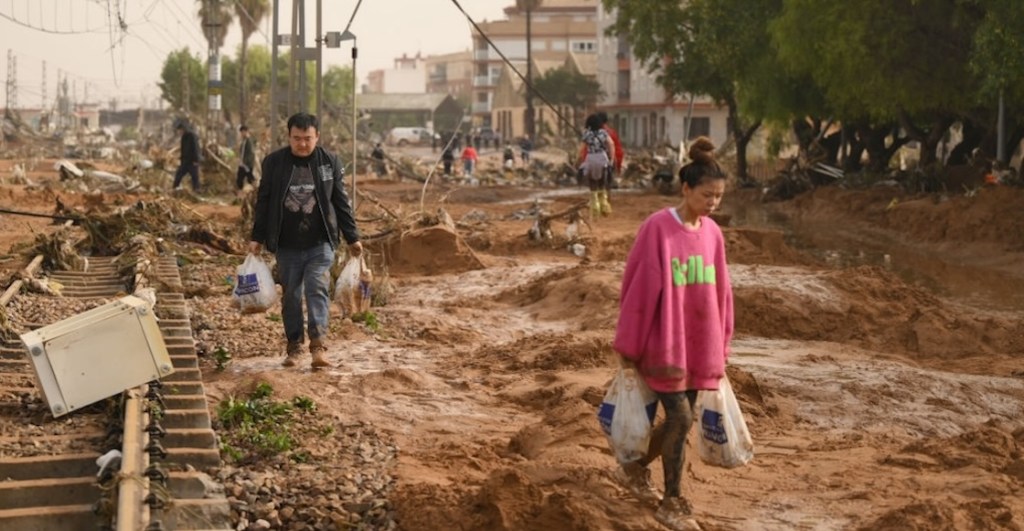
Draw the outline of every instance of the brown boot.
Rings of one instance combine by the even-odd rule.
[[[329,366],[329,363],[324,356],[327,350],[325,343],[320,339],[312,339],[310,342],[310,352],[312,356],[311,366],[313,370],[318,370],[323,368]]]
[[[292,367],[296,365],[299,357],[301,356],[303,348],[303,343],[295,341],[297,342],[288,342],[286,353],[286,357],[282,364],[285,367]]]

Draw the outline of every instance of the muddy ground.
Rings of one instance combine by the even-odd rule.
[[[738,327],[729,369],[757,447],[753,463],[730,471],[706,466],[695,456],[687,462],[682,488],[704,530],[809,529],[1020,529],[1024,524],[1024,416],[1024,191],[986,188],[973,197],[907,196],[889,187],[857,191],[821,189],[786,203],[762,203],[755,190],[731,190],[723,204]],[[381,324],[377,330],[334,316],[329,357],[337,366],[315,374],[305,365],[285,370],[280,323],[264,314],[240,316],[229,308],[230,276],[244,257],[209,252],[192,255],[182,274],[191,277],[193,318],[204,352],[226,347],[234,358],[223,372],[204,360],[212,406],[257,380],[269,381],[281,396],[309,395],[318,403],[318,414],[344,425],[366,425],[398,447],[387,497],[399,528],[412,530],[495,529],[660,529],[651,506],[642,505],[611,478],[615,465],[594,414],[617,365],[610,347],[624,259],[640,221],[677,200],[651,191],[623,190],[613,194],[614,215],[582,229],[583,259],[568,252],[564,221],[553,223],[554,241],[534,244],[525,236],[533,221],[515,215],[537,204],[553,212],[584,199],[582,191],[508,187],[458,187],[439,183],[428,187],[426,211],[443,205],[458,228],[419,228],[369,243],[370,265],[393,289],[384,305],[372,308]],[[396,211],[417,212],[422,184],[361,178],[359,186]],[[70,204],[83,204],[82,196],[55,189],[0,188],[0,203],[47,211],[57,195]],[[229,197],[187,201],[226,234],[240,235],[239,206]],[[0,249],[48,226],[46,221],[0,215]],[[378,219],[380,211],[361,199],[359,218]],[[342,444],[325,439],[308,445]]]

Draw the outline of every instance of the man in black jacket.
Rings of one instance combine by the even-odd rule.
[[[326,338],[329,327],[330,288],[328,271],[334,260],[335,249],[343,236],[351,256],[360,256],[362,248],[352,209],[344,190],[343,167],[335,155],[317,145],[319,134],[317,117],[304,113],[297,113],[288,119],[289,145],[270,154],[262,161],[262,176],[258,189],[249,252],[256,255],[262,247],[276,254],[279,276],[283,289],[282,314],[287,342],[285,366],[294,366],[303,349],[304,337],[302,302],[304,293],[308,318],[307,332],[310,340],[309,346],[314,370],[326,367]]]
[[[198,137],[187,125],[183,120],[179,120],[175,125],[175,127],[180,136],[180,164],[175,173],[173,184],[173,190],[179,189],[184,175],[189,174],[191,178],[191,184],[194,192],[199,192],[200,183],[199,178],[199,166],[201,159],[200,149]]]
[[[250,184],[254,184],[255,178],[253,171],[255,163],[255,153],[248,126],[241,124],[239,131],[241,138],[239,155],[240,159],[236,176],[236,189],[241,191],[246,181]]]

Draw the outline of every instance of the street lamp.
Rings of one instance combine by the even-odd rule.
[[[341,42],[350,40],[353,41],[353,45],[351,54],[352,58],[352,106],[351,110],[352,118],[352,167],[351,204],[354,213],[356,206],[356,183],[357,161],[357,107],[356,103],[357,93],[357,78],[356,63],[358,52],[356,36],[347,29],[341,33],[335,32],[329,32],[326,36],[327,47],[340,47]]]

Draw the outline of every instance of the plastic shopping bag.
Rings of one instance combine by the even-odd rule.
[[[598,411],[598,418],[603,430],[608,437],[611,448],[617,460],[623,464],[639,460],[647,453],[653,419],[656,412],[657,404],[656,396],[634,370],[622,368],[615,377]]]
[[[698,445],[700,456],[704,462],[710,465],[729,468],[745,465],[753,459],[753,442],[734,393],[727,377],[723,377],[720,382],[718,391],[700,391],[697,400],[697,417],[700,423],[700,435]]]
[[[373,277],[372,271],[366,266],[364,257],[350,257],[344,265],[336,281],[333,299],[341,309],[342,315],[349,316],[369,310],[371,299],[370,287]]]
[[[243,313],[255,313],[264,312],[272,306],[277,300],[277,293],[271,270],[263,260],[254,254],[249,254],[243,264],[237,268],[235,286],[233,292],[233,299]]]

